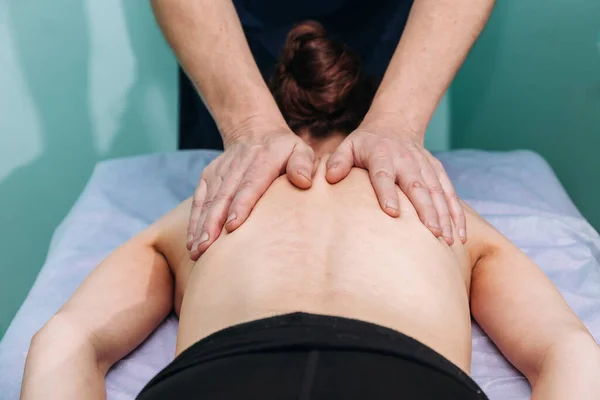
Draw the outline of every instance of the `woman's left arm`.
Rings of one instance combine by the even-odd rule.
[[[415,0],[402,36],[369,111],[360,127],[347,138],[330,158],[328,164],[327,180],[331,183],[336,183],[345,177],[353,166],[368,169],[382,209],[392,216],[399,215],[399,201],[395,186],[399,186],[412,202],[424,224],[438,237],[444,237],[449,244],[453,243],[452,220],[463,242],[466,242],[466,224],[463,210],[444,169],[439,162],[424,149],[424,135],[433,113],[471,47],[485,25],[493,7],[494,0]]]
[[[159,324],[173,308],[173,282],[168,257],[161,252],[163,232],[172,225],[174,217],[172,212],[134,237],[112,253],[88,276],[66,303],[33,337],[26,361],[21,396],[21,400],[52,399],[106,399],[105,375],[111,366],[141,343]],[[181,253],[185,254],[184,242],[189,204],[188,200],[185,211],[180,205],[178,223],[181,231],[180,240]]]

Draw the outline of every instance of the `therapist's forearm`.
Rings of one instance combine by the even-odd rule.
[[[382,81],[371,108],[365,119],[365,123],[376,123],[381,119],[390,120],[407,131],[418,135],[423,138],[427,126],[438,104],[485,24],[493,7],[494,0],[415,0],[413,5],[403,34]]]
[[[195,85],[203,100],[215,120],[226,143],[237,135],[243,133],[257,133],[263,127],[269,129],[286,127],[285,122],[254,60],[235,9],[231,0],[151,0],[156,18],[167,40],[170,44],[184,69]]]

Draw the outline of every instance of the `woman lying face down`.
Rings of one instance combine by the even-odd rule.
[[[93,399],[106,397],[104,377],[111,366],[138,346],[172,310],[180,317],[175,359],[140,392],[139,399],[217,399],[250,398],[273,399],[486,399],[485,394],[470,377],[472,316],[508,359],[531,382],[534,399],[596,399],[600,390],[600,349],[546,275],[516,247],[466,205],[469,240],[464,246],[458,238],[451,247],[443,239],[436,239],[420,221],[411,203],[400,190],[401,216],[393,219],[381,211],[366,171],[355,168],[344,181],[330,186],[323,176],[327,156],[362,120],[375,93],[375,85],[362,73],[359,61],[346,47],[329,39],[320,25],[306,22],[292,30],[270,86],[289,125],[318,152],[313,187],[302,192],[282,177],[276,180],[259,202],[248,220],[231,234],[224,231],[195,264],[185,248],[190,198],[116,250],[91,273],[69,300],[33,338],[26,363],[22,399]]]

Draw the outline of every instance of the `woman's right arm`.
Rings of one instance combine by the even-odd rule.
[[[181,217],[174,217],[173,211],[127,242],[111,254],[89,275],[63,307],[45,325],[32,339],[26,362],[21,395],[21,400],[35,400],[106,399],[104,377],[110,367],[140,344],[159,324],[173,308],[173,280],[167,259],[159,249],[165,229],[173,225],[174,218],[182,231],[178,239],[183,239],[188,212],[180,213]],[[184,252],[183,242],[179,241],[179,245]]]
[[[471,312],[475,319],[509,361],[526,376],[532,387],[532,400],[555,400],[569,399],[588,400],[597,399],[600,392],[600,347],[582,322],[571,309],[559,291],[541,269],[510,241],[464,204],[471,237],[467,245],[480,247],[475,257],[477,261],[472,272],[471,295]]]

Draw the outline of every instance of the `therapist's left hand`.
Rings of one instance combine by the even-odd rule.
[[[454,243],[452,225],[453,220],[462,242],[466,242],[466,224],[464,212],[451,182],[442,164],[424,148],[423,135],[405,131],[384,122],[379,121],[371,124],[364,123],[344,140],[328,160],[326,178],[329,183],[337,183],[346,177],[353,166],[367,169],[382,210],[394,218],[400,216],[400,208],[397,186],[403,191],[414,206],[421,221],[437,237],[442,237],[449,246]]]

